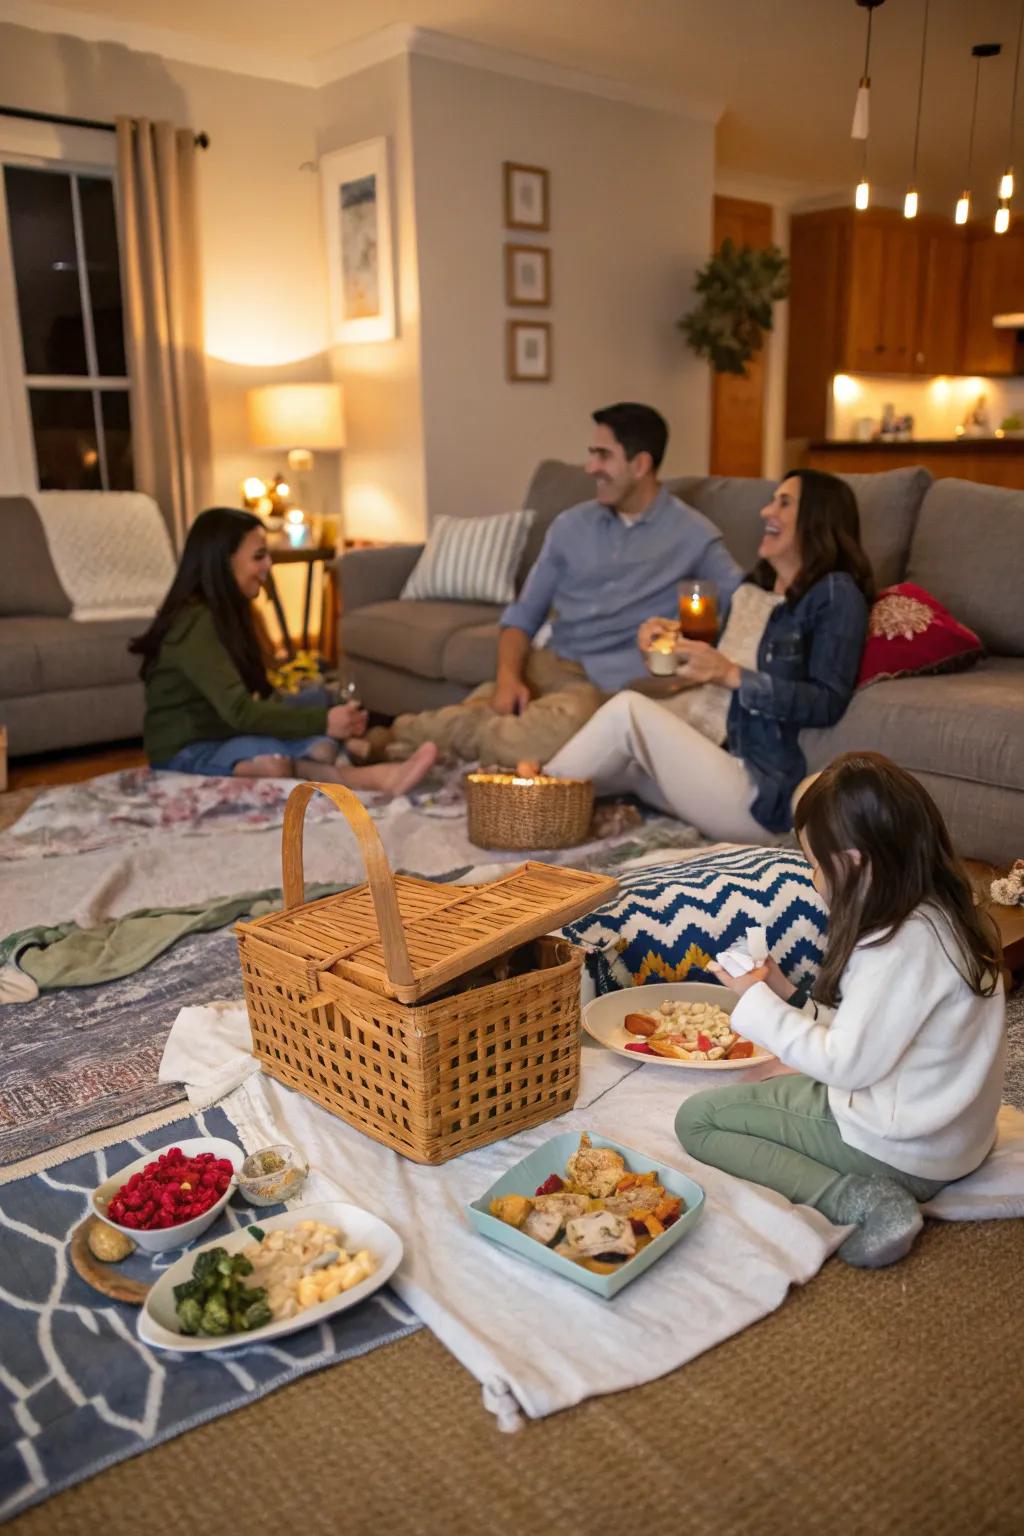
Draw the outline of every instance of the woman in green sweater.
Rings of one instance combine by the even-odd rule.
[[[423,778],[436,758],[436,748],[423,748],[404,763],[357,766],[338,760],[344,740],[364,734],[367,716],[357,705],[287,700],[275,695],[267,678],[251,607],[264,584],[272,562],[262,522],[252,514],[229,508],[215,508],[202,512],[189,530],[179,567],[164,602],[146,633],[131,642],[130,650],[142,657],[141,675],[146,687],[144,746],[155,768],[198,774],[298,778],[336,782],[352,788],[401,795]]]

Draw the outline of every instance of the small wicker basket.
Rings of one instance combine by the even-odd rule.
[[[545,776],[523,778],[511,773],[471,772],[465,776],[469,841],[481,848],[511,850],[551,849],[573,847],[586,841],[593,813],[594,787],[591,781]]]
[[[282,830],[284,910],[236,926],[254,1053],[263,1070],[411,1160],[432,1165],[565,1112],[577,1098],[581,1034],[579,984],[582,955],[563,941],[541,936],[610,899],[618,885],[608,876],[528,862],[486,885],[461,887],[392,874],[374,825],[356,797],[338,786],[303,784],[290,794]],[[305,807],[318,788],[342,810],[358,839],[369,879],[363,886],[305,903],[302,840]]]

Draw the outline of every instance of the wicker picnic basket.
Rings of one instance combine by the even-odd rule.
[[[611,898],[617,887],[611,877],[528,862],[486,885],[462,887],[392,874],[373,823],[356,797],[338,785],[302,784],[288,798],[282,836],[284,910],[235,925],[254,1052],[263,1070],[372,1137],[417,1162],[435,1164],[558,1115],[571,1107],[579,1090],[581,955],[564,941],[541,937]],[[302,843],[305,806],[318,789],[336,804],[357,836],[368,878],[366,884],[311,902],[305,902]]]
[[[526,779],[511,773],[469,772],[465,777],[469,840],[477,846],[489,849],[517,850],[566,848],[576,846],[586,841],[593,813],[594,789],[591,781],[540,776]]]

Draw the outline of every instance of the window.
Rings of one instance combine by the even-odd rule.
[[[133,489],[130,415],[113,181],[109,175],[5,164],[3,182],[28,416],[38,489]]]

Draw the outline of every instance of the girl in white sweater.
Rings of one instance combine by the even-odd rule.
[[[878,753],[850,753],[836,759],[808,788],[796,807],[795,824],[817,888],[831,909],[824,959],[810,998],[795,990],[773,961],[735,979],[716,967],[723,983],[742,997],[732,1016],[735,1030],[771,1051],[798,1073],[695,1095],[682,1105],[675,1124],[681,1143],[694,1158],[779,1191],[795,1203],[813,1205],[835,1223],[857,1227],[839,1249],[840,1257],[857,1266],[881,1267],[906,1255],[923,1223],[918,1204],[978,1167],[994,1145],[1005,1058],[1005,1006],[998,939],[973,897],[935,803],[915,779]]]

